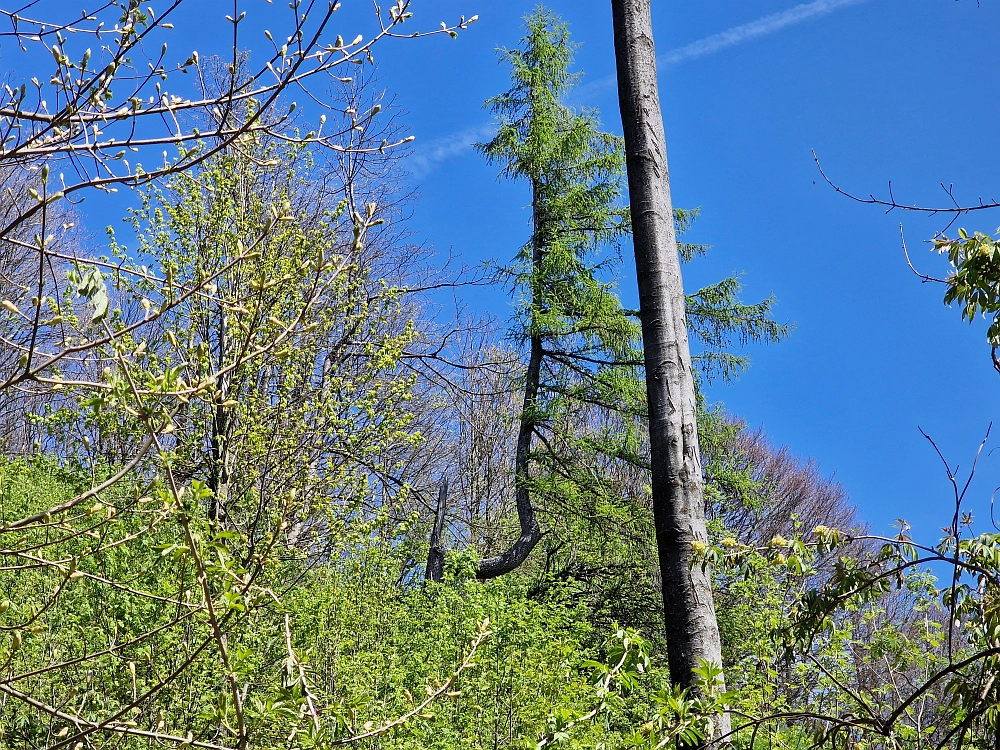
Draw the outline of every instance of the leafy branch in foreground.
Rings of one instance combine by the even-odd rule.
[[[648,641],[635,631],[619,628],[605,643],[606,661],[586,661],[583,666],[592,670],[591,678],[593,706],[577,717],[564,710],[549,717],[546,732],[535,742],[525,740],[524,747],[539,750],[548,747],[574,747],[574,733],[585,725],[626,709],[632,695],[648,687],[647,683],[655,679],[651,667]],[[625,738],[625,747],[661,748],[678,743],[690,746],[713,736],[716,718],[726,711],[736,694],[724,692],[723,670],[717,665],[704,663],[698,668],[696,682],[689,688],[668,685],[653,688],[649,705],[650,717]]]
[[[973,517],[962,509],[976,467],[963,483],[941,457],[953,491],[954,514],[943,538],[934,546],[913,540],[904,521],[897,536],[887,537],[818,525],[803,538],[776,536],[763,546],[747,546],[728,536],[715,545],[692,545],[701,564],[710,564],[739,576],[753,576],[764,565],[789,579],[791,587],[785,624],[773,634],[785,662],[800,660],[801,668],[812,673],[814,681],[799,701],[777,710],[768,705],[753,713],[741,709],[738,699],[734,713],[734,742],[749,734],[752,743],[759,733],[799,736],[817,746],[859,742],[862,747],[992,747],[1000,730],[1000,694],[995,676],[1000,672],[1000,609],[995,605],[1000,586],[1000,533],[973,533]],[[872,623],[873,633],[855,647],[867,656],[884,662],[886,678],[871,682],[857,674],[863,668],[841,658],[864,623]],[[909,611],[911,617],[879,623],[887,606]],[[936,579],[930,571],[947,572]]]

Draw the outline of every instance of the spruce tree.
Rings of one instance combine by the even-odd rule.
[[[625,160],[620,139],[600,131],[596,112],[571,110],[562,100],[577,78],[570,71],[574,51],[566,24],[550,12],[540,8],[525,20],[527,32],[519,49],[501,51],[501,58],[511,66],[512,88],[486,103],[500,120],[496,137],[479,148],[490,162],[501,166],[503,177],[527,182],[531,189],[532,233],[511,267],[503,269],[519,303],[518,335],[528,349],[515,461],[516,504],[521,535],[502,555],[480,561],[478,577],[489,578],[507,573],[522,563],[542,536],[536,510],[538,499],[562,506],[602,492],[602,479],[592,470],[603,454],[639,457],[637,433],[627,427],[642,412],[643,394],[638,374],[641,354],[636,347],[640,332],[605,277],[608,263],[600,253],[628,233],[628,212],[621,202]],[[581,435],[565,428],[593,409],[627,417],[615,430],[586,430]],[[573,460],[582,451],[592,457],[589,461]]]

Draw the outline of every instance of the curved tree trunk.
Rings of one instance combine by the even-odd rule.
[[[623,126],[645,361],[652,471],[652,497],[663,597],[670,673],[675,685],[690,686],[701,660],[721,664],[721,644],[712,595],[710,572],[691,562],[693,541],[706,542],[703,483],[697,432],[696,400],[685,315],[685,304],[671,199],[665,137],[659,100],[649,0],[612,0],[619,98]],[[719,735],[729,731],[728,717],[722,717]]]
[[[537,421],[536,409],[540,383],[542,361],[544,354],[541,337],[532,323],[529,360],[525,376],[524,395],[515,454],[515,472],[516,506],[520,528],[520,537],[504,552],[498,556],[481,560],[477,568],[477,579],[487,579],[497,577],[513,571],[524,562],[541,537],[541,530],[534,510],[528,485],[530,454]],[[537,186],[533,186],[533,210],[532,271],[537,271],[541,264],[543,251],[539,215],[539,199]]]
[[[542,349],[540,337],[532,337],[530,356],[526,375],[525,394],[517,442],[515,461],[516,506],[521,532],[519,538],[501,555],[479,561],[477,569],[477,579],[489,579],[511,572],[523,563],[542,536],[535,513],[527,484],[528,468],[532,439],[535,426],[534,410],[539,388]]]

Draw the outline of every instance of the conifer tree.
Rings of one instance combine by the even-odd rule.
[[[577,77],[569,71],[574,52],[567,26],[548,10],[540,9],[526,19],[527,32],[520,49],[501,51],[501,59],[511,65],[512,89],[486,102],[499,119],[498,135],[479,148],[490,161],[501,166],[503,177],[526,181],[531,187],[533,220],[531,237],[506,273],[519,302],[520,324],[518,333],[528,347],[515,461],[516,504],[521,536],[502,555],[480,561],[478,575],[487,579],[511,571],[523,562],[542,536],[533,497],[542,496],[558,502],[581,492],[601,492],[600,478],[567,460],[567,452],[582,448],[598,453],[637,456],[636,433],[624,428],[615,434],[571,436],[559,427],[588,407],[634,416],[641,414],[642,392],[636,369],[642,357],[635,347],[640,329],[627,315],[610,283],[602,279],[601,249],[621,238],[628,230],[628,213],[620,201],[625,160],[619,139],[599,130],[596,112],[572,110],[561,101]]]

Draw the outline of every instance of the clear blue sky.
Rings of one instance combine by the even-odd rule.
[[[830,175],[854,191],[884,193],[888,179],[901,199],[944,203],[939,182],[955,183],[957,195],[968,200],[1000,194],[1000,146],[993,130],[1000,117],[998,55],[1000,3],[963,0],[836,0],[798,5],[788,0],[720,1],[714,3],[654,2],[654,33],[661,66],[660,75],[675,204],[703,209],[691,239],[715,246],[709,257],[686,268],[689,290],[734,272],[742,272],[747,300],[776,295],[778,317],[796,326],[786,343],[752,350],[753,368],[736,384],[713,386],[709,396],[803,457],[812,457],[844,484],[875,530],[887,531],[898,516],[934,539],[953,511],[947,477],[917,426],[934,436],[949,459],[967,467],[990,422],[1000,416],[1000,377],[992,370],[982,325],[970,326],[941,304],[942,288],[920,284],[904,263],[898,231],[902,220],[915,263],[923,270],[943,269],[924,241],[945,223],[939,218],[891,214],[838,197],[819,177],[810,152],[815,148]],[[497,182],[494,171],[466,145],[490,123],[480,103],[507,86],[506,71],[496,63],[495,46],[515,46],[530,3],[441,0],[418,4],[418,21],[479,13],[480,20],[457,40],[385,45],[377,59],[417,135],[415,173],[422,194],[413,221],[420,238],[469,259],[510,258],[527,235],[526,190]],[[587,76],[576,102],[600,108],[606,129],[619,132],[609,3],[551,2],[583,45],[576,60]],[[988,524],[989,495],[1000,482],[1000,454],[984,459],[971,495],[982,525]],[[965,225],[992,232],[1000,223],[1000,213],[962,219]],[[505,299],[486,300],[492,310],[505,315]]]
[[[884,213],[837,196],[819,177],[810,152],[816,149],[831,177],[856,192],[884,194],[891,178],[898,198],[913,202],[945,203],[939,182],[955,183],[957,196],[968,201],[1000,194],[996,171],[998,159],[1000,2],[967,0],[767,0],[654,3],[654,22],[675,204],[703,209],[690,240],[714,245],[713,253],[685,269],[689,291],[734,272],[743,273],[746,300],[776,295],[778,317],[796,328],[781,345],[752,349],[753,367],[738,383],[712,386],[709,396],[802,457],[812,457],[843,483],[875,529],[888,532],[894,518],[905,517],[932,539],[953,513],[946,475],[917,426],[934,436],[948,458],[967,467],[990,422],[1000,416],[1000,377],[992,370],[982,325],[970,326],[941,304],[942,289],[920,284],[903,262],[898,227],[902,220],[915,262],[923,271],[942,272],[941,262],[923,242],[945,223],[940,218]],[[488,137],[490,120],[481,102],[508,87],[507,71],[496,63],[496,46],[516,46],[530,2],[473,0],[415,0],[413,25],[422,29],[478,13],[479,21],[454,41],[444,37],[380,43],[376,56],[384,82],[394,93],[417,140],[410,164],[420,195],[411,224],[418,240],[470,262],[511,258],[528,235],[527,190],[500,182],[469,143]],[[586,76],[572,103],[600,108],[606,128],[619,133],[609,2],[552,0],[582,46],[577,59]],[[170,47],[182,59],[191,48],[206,54],[227,43],[231,3],[215,1],[184,5]],[[1000,482],[1000,454],[985,458],[972,495],[982,525],[988,522],[990,493]],[[334,34],[372,33],[371,4],[362,0],[345,0]],[[266,47],[257,15],[282,12],[284,0],[270,6],[248,1],[245,45]],[[467,301],[502,317],[509,313],[509,302],[501,293],[478,293]],[[996,231],[1000,213],[963,218],[969,228]],[[635,289],[630,265],[622,289]]]

